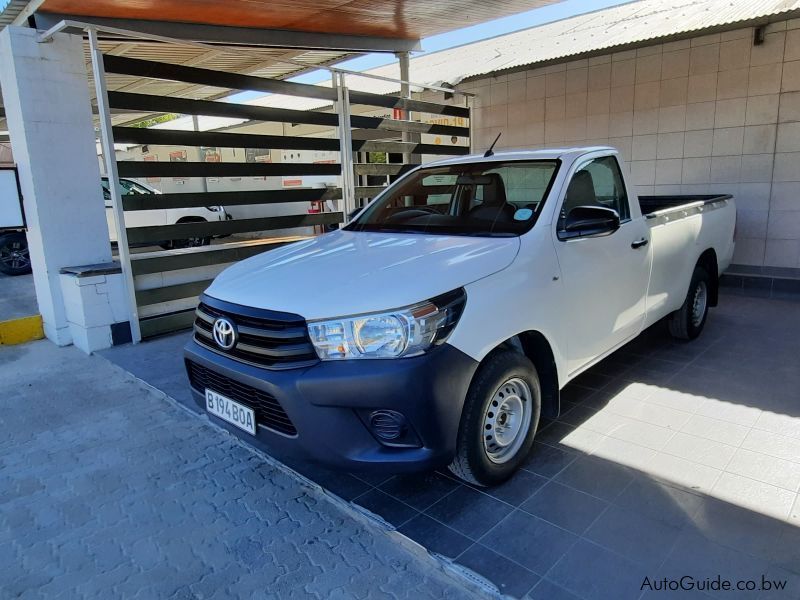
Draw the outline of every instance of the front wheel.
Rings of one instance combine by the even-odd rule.
[[[27,239],[25,233],[21,232],[12,232],[0,236],[0,272],[13,276],[27,274],[31,272],[31,264]]]
[[[683,304],[678,310],[672,313],[668,319],[668,324],[671,335],[677,339],[684,340],[692,340],[698,337],[704,327],[708,312],[710,296],[710,277],[704,268],[698,265],[694,269],[687,295]]]
[[[467,394],[458,435],[456,455],[449,468],[457,476],[467,482],[481,486],[489,486],[498,484],[509,478],[519,467],[530,451],[539,421],[541,409],[541,390],[537,372],[530,360],[515,351],[503,350],[490,355],[479,368]]]

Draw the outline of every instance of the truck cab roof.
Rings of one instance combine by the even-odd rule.
[[[579,147],[548,148],[535,150],[517,150],[499,151],[488,157],[481,153],[447,159],[426,163],[424,167],[430,167],[447,166],[457,164],[537,160],[561,160],[565,162],[571,162],[583,155],[600,151],[606,152],[610,154],[617,154],[618,150],[609,146],[585,146]]]

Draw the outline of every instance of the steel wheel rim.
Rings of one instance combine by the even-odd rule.
[[[702,322],[705,315],[707,304],[708,295],[707,286],[704,281],[699,281],[695,291],[692,306],[691,318],[693,326],[698,327]]]
[[[22,243],[15,242],[1,249],[0,250],[0,261],[14,269],[27,268],[30,264],[29,251],[26,247],[22,247]]]
[[[491,462],[498,464],[503,464],[515,457],[525,441],[530,425],[532,413],[532,396],[530,388],[526,382],[519,378],[511,378],[498,387],[488,404],[484,415],[482,432],[484,451]]]

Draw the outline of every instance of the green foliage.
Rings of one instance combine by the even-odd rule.
[[[388,163],[388,157],[387,153],[383,152],[369,152],[369,163],[377,163],[384,164]]]
[[[180,115],[176,113],[170,113],[166,114],[160,115],[159,116],[144,120],[134,124],[130,125],[131,127],[142,128],[147,128],[157,124],[171,121],[177,119]]]

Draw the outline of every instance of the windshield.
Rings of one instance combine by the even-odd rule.
[[[148,195],[154,193],[154,191],[143,186],[135,181],[127,179],[121,179],[119,180],[121,191],[121,195],[125,195],[144,194]],[[108,178],[104,177],[101,180],[101,184],[103,188],[105,198],[109,200],[110,196]]]
[[[499,236],[518,235],[530,229],[539,213],[558,167],[558,161],[528,161],[472,163],[421,169],[400,180],[369,205],[346,229],[357,231],[382,231],[453,235]]]

